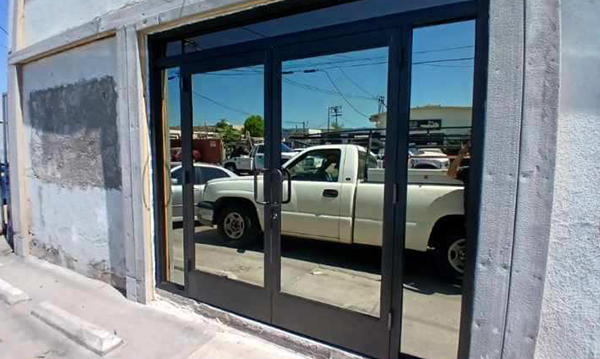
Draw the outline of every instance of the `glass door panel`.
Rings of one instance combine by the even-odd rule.
[[[251,175],[255,167],[263,167],[262,143],[264,123],[264,65],[258,65],[192,74],[191,79],[191,90],[193,102],[193,123],[192,154],[194,173],[193,181],[195,212],[194,224],[195,270],[258,286],[264,286],[264,243],[262,239],[260,219],[262,206],[254,204],[254,180]],[[230,196],[232,191],[238,191],[240,195]]]
[[[388,71],[388,46],[287,61],[282,62],[282,128],[283,142],[280,147],[282,162],[296,156],[284,167],[291,178],[291,199],[281,207],[281,292],[289,294],[374,317],[380,317],[381,273],[381,255],[384,202],[384,179],[385,127],[378,127],[377,117],[383,114],[386,106]]]
[[[389,95],[388,82],[399,82],[398,71],[389,71],[390,44],[398,48],[399,37],[393,42],[392,31],[362,33],[275,49],[275,91],[274,122],[269,145],[275,158],[273,173],[281,177],[281,186],[272,188],[274,198],[280,201],[273,206],[274,218],[281,218],[274,225],[273,248],[276,272],[273,301],[273,324],[374,357],[389,357],[391,313],[393,229],[392,212],[392,172],[385,172],[386,127],[377,127],[376,117],[384,111]]]
[[[472,127],[472,110],[475,43],[475,20],[417,28],[413,30],[410,113],[408,132],[408,160],[406,192],[406,216],[403,311],[401,352],[422,358],[439,359],[453,359],[457,357],[460,328],[462,296],[462,279],[465,266],[466,230],[467,226],[465,212],[466,197],[465,193],[469,178],[470,142]]]
[[[166,246],[166,280],[184,286],[184,266],[183,203],[183,169],[181,159],[181,130],[180,101],[180,73],[179,68],[171,68],[163,71],[163,100],[162,104],[163,116],[163,152],[165,154],[163,166],[163,180],[165,184],[164,193],[164,203]]]
[[[211,304],[265,321],[270,319],[270,297],[265,276],[269,269],[265,257],[264,223],[263,218],[265,198],[263,188],[262,175],[253,176],[255,169],[262,168],[264,160],[263,138],[265,98],[265,52],[253,52],[234,56],[206,60],[182,66],[182,156],[184,172],[184,228],[186,267],[186,288],[190,296]]]

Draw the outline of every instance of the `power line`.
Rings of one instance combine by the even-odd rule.
[[[423,65],[432,67],[449,68],[473,68],[473,65],[463,65],[465,66],[459,65],[450,65],[432,64],[423,64]]]
[[[345,96],[342,94],[337,86],[327,71],[323,70],[319,71],[324,72],[331,83],[338,93],[342,98],[355,112],[361,116],[366,118],[369,119],[369,116],[366,115],[361,112],[353,106],[351,102],[347,100]]]
[[[338,68],[343,75],[353,84],[369,96],[375,99],[376,99],[376,96],[372,95],[372,94],[357,83],[351,78],[350,78],[344,70],[340,67],[341,68]]]
[[[339,93],[336,91],[329,90],[314,86],[302,83],[286,78],[282,78],[284,82],[297,87],[312,91],[326,94],[339,96]],[[344,95],[350,98],[358,99],[363,100],[376,100],[376,98],[368,97],[364,96],[345,93]]]
[[[258,36],[262,38],[266,38],[269,37],[257,31],[250,29],[246,27],[241,27],[242,29],[247,31]]]
[[[304,64],[290,65],[284,68],[284,70],[295,69],[317,66],[328,65],[335,65],[345,63],[353,62],[370,61],[382,59],[389,57],[386,55],[379,56],[370,57],[362,58],[354,58],[343,60],[327,61],[319,63],[310,63]]]
[[[192,91],[193,94],[199,97],[207,100],[217,105],[229,110],[240,113],[244,115],[248,115],[248,116],[252,115],[251,113],[238,109],[228,106],[220,102],[201,94],[194,91]]]
[[[413,54],[419,54],[428,53],[441,52],[448,51],[457,50],[461,49],[474,48],[474,45],[468,45],[464,46],[450,47],[445,48],[435,49],[426,50],[418,51],[414,51]]]
[[[416,65],[427,64],[445,62],[452,62],[465,61],[472,60],[475,58],[473,57],[465,57],[463,58],[455,58],[447,59],[431,60],[427,61],[413,62],[412,65]]]
[[[343,60],[329,61],[320,63],[292,65],[285,68],[288,69],[298,68],[322,65],[330,65],[342,63],[355,62],[377,60],[389,57],[386,55],[375,56],[371,57],[357,58],[347,55],[339,54],[334,54],[325,56],[339,56],[344,58]],[[470,48],[474,48],[474,45],[467,45],[463,46],[460,46],[443,48],[417,51],[412,52],[415,54],[419,54],[450,51]]]
[[[413,62],[412,65],[420,65],[434,63],[452,62],[472,60],[475,58],[473,57],[467,57],[465,58],[458,58],[444,59],[425,61],[417,62]],[[388,61],[380,61],[382,62],[377,62],[361,64],[356,64],[352,65],[342,66],[341,67],[347,68],[351,68],[377,65],[388,64]],[[325,70],[336,69],[341,66],[334,66],[332,67],[327,67],[319,70]]]
[[[0,30],[2,30],[7,36],[8,34],[8,32],[1,26],[0,25]]]

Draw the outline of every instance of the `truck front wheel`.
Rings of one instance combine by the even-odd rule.
[[[231,243],[238,247],[241,247],[249,244],[256,240],[259,232],[259,226],[257,217],[253,209],[243,205],[232,203],[222,210],[217,225],[218,231]]]
[[[452,281],[460,281],[464,273],[466,260],[466,237],[464,234],[456,233],[454,234],[448,234],[441,238],[436,246],[436,252],[438,268],[441,275]]]

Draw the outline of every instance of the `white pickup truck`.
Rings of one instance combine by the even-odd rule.
[[[228,170],[237,174],[252,172],[255,168],[260,170],[264,168],[264,144],[257,144],[252,149],[249,155],[240,156],[231,158],[223,162],[222,166]],[[283,143],[281,145],[281,156],[284,161],[290,159],[298,153]]]
[[[283,166],[291,175],[291,197],[288,197],[287,179],[284,183],[283,199],[289,199],[289,203],[282,204],[282,235],[353,244],[382,246],[383,186],[384,169],[376,168],[377,160],[362,147],[348,144],[310,147],[288,161]],[[463,183],[446,177],[446,170],[426,169],[409,169],[407,196],[406,229],[405,246],[409,249],[423,252],[433,247],[438,257],[439,269],[446,275],[454,278],[461,275],[464,269],[465,249],[465,219],[463,205]],[[196,214],[204,225],[217,225],[219,231],[230,241],[237,241],[240,246],[256,239],[264,225],[264,207],[255,200],[253,176],[212,180],[205,186],[202,202],[196,206]],[[257,201],[263,201],[262,176],[258,176]],[[365,172],[366,165],[370,168]]]

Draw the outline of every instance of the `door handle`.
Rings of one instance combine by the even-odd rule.
[[[325,189],[323,192],[323,197],[334,198],[336,198],[338,195],[338,191],[333,189]]]
[[[285,176],[282,176],[284,179],[287,175],[288,189],[287,195],[288,193],[287,199],[283,200],[282,199],[282,204],[286,204],[291,202],[292,196],[292,178],[291,173],[286,169],[284,168],[281,170]]]
[[[264,205],[268,205],[269,203],[265,201],[259,201],[258,198],[258,174],[259,172],[263,172],[263,180],[264,182],[264,175],[266,175],[266,171],[262,171],[255,169],[253,174],[254,180],[254,190],[253,197],[254,195],[254,200],[257,204]],[[264,187],[264,183],[263,182],[263,187]]]

